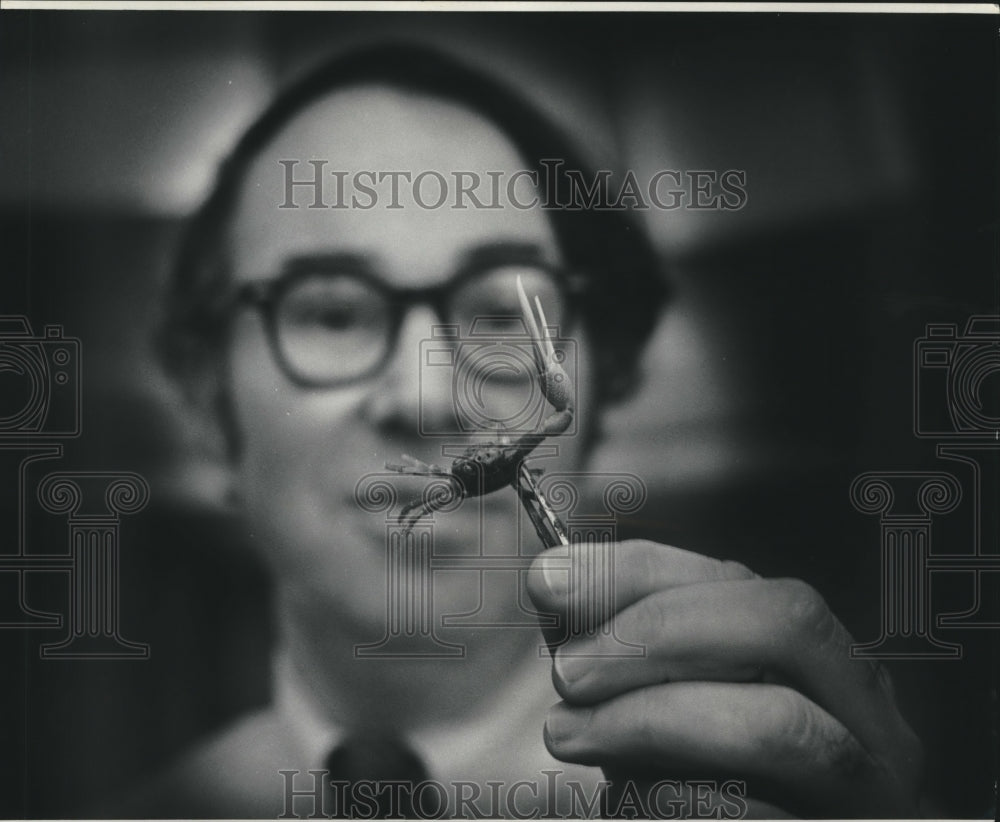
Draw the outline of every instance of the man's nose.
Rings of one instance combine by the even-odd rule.
[[[395,344],[386,367],[374,387],[369,410],[375,424],[384,429],[390,429],[403,436],[415,436],[422,430],[421,425],[438,430],[452,414],[450,387],[453,369],[439,358],[426,356],[428,346],[440,347],[451,344],[432,338],[432,327],[443,322],[429,306],[417,306],[410,309],[403,318]]]

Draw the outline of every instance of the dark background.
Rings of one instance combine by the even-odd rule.
[[[634,471],[650,484],[651,501],[623,527],[623,536],[642,535],[745,563],[761,573],[803,577],[818,587],[860,642],[878,638],[880,592],[878,522],[852,509],[847,490],[856,475],[869,470],[953,470],[913,433],[913,345],[931,321],[963,324],[971,314],[997,314],[997,18],[976,16],[684,15],[422,15],[3,12],[0,16],[0,262],[0,315],[26,314],[37,334],[49,322],[82,341],[82,436],[67,441],[59,468],[138,471],[152,483],[151,505],[121,524],[121,631],[153,648],[147,661],[42,661],[39,646],[60,639],[59,629],[0,629],[0,815],[18,817],[79,816],[150,774],[195,740],[268,698],[268,582],[241,542],[240,528],[204,501],[216,488],[212,457],[179,415],[147,349],[165,271],[180,223],[206,189],[214,163],[276,87],[328,50],[393,31],[439,43],[502,72],[589,140],[596,157],[617,155],[642,178],[661,168],[747,170],[749,200],[742,212],[651,212],[644,216],[677,292],[650,347],[644,392],[608,417],[596,467]],[[950,629],[936,635],[964,646],[962,659],[891,663],[905,713],[928,745],[928,780],[951,815],[987,815],[994,776],[995,630]],[[16,451],[3,457],[0,552],[8,552],[17,532]],[[26,597],[32,607],[60,613],[67,597],[63,575],[28,574]],[[935,575],[934,614],[971,607],[970,574]],[[934,531],[936,551],[971,551],[968,499]],[[58,551],[66,525],[31,508],[30,545]],[[992,376],[982,395],[997,416],[1000,377]],[[0,380],[0,400],[13,407],[16,385]],[[10,597],[12,574],[0,572],[1,596]],[[34,483],[54,462],[27,477]]]

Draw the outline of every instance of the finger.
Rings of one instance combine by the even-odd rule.
[[[572,605],[579,609],[600,610],[602,619],[658,590],[700,582],[755,578],[755,574],[739,563],[718,560],[685,550],[644,540],[634,540],[613,544],[579,543],[553,548],[543,552],[535,559],[527,575],[528,589],[536,606],[547,612],[563,612]]]
[[[793,808],[818,807],[829,813],[898,809],[910,800],[895,776],[886,770],[839,721],[796,691],[776,684],[672,683],[633,691],[596,706],[579,708],[560,703],[549,712],[545,728],[546,745],[556,758],[588,765],[609,764],[619,774],[638,764],[645,771],[656,769],[663,773],[705,774],[710,777],[722,774],[746,777],[750,794],[773,795],[776,786],[787,786]]]
[[[694,680],[743,682],[765,679],[794,685],[825,710],[836,717],[870,749],[879,754],[913,751],[912,769],[919,770],[917,739],[898,711],[886,676],[868,660],[850,659],[852,639],[815,590],[800,581],[755,579],[675,587],[649,596],[620,611],[604,629],[560,646],[554,656],[553,681],[560,695],[573,704],[592,704],[640,687],[669,681]],[[644,658],[614,658],[622,642],[642,645]]]
[[[720,561],[692,552],[644,540],[636,540],[614,544],[579,543],[549,549],[536,558],[527,575],[527,588],[539,612],[555,614],[560,618],[556,625],[541,627],[551,651],[579,632],[592,633],[617,611],[657,590],[709,580],[751,578],[755,575],[739,563]]]

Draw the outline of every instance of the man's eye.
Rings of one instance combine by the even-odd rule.
[[[342,306],[336,306],[317,309],[311,321],[315,324],[331,330],[342,330],[356,326],[361,320],[360,313],[354,309]]]
[[[373,321],[373,312],[361,306],[346,304],[337,304],[327,305],[300,305],[290,318],[294,324],[300,327],[330,332],[340,332],[353,330],[370,325]]]
[[[521,317],[521,311],[519,305],[511,303],[494,303],[482,309],[481,313],[501,318],[509,319]]]

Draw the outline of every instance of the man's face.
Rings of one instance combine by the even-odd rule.
[[[428,304],[409,306],[384,369],[359,381],[330,388],[301,387],[290,380],[272,356],[260,313],[248,307],[237,316],[230,348],[231,390],[243,447],[237,467],[241,494],[254,531],[281,584],[311,601],[322,601],[363,636],[376,641],[385,622],[386,514],[365,512],[354,499],[358,480],[407,454],[448,469],[452,457],[442,455],[442,445],[468,445],[468,438],[421,438],[419,424],[452,418],[451,367],[420,370],[420,346],[442,320]],[[294,196],[300,208],[278,208],[286,199],[286,171],[278,160],[297,160],[295,179],[312,177],[311,159],[327,159],[324,198],[330,204],[337,195],[331,171],[436,171],[450,181],[454,171],[503,173],[503,181],[525,166],[506,136],[476,114],[443,100],[377,87],[359,87],[330,94],[294,119],[254,163],[243,186],[228,241],[235,283],[274,278],[291,260],[343,254],[363,261],[366,269],[391,287],[422,288],[443,284],[480,252],[505,245],[534,246],[542,259],[559,265],[560,255],[549,220],[539,208],[464,209],[429,209],[414,201],[409,185],[400,185],[399,208],[387,208],[383,198],[374,208],[312,209],[313,191],[299,187]],[[469,500],[452,513],[434,515],[434,549],[437,554],[515,553],[520,539],[531,552],[539,546],[530,528],[518,535],[516,497],[511,489]],[[434,607],[440,612],[467,612],[479,605],[479,574],[449,571],[434,573]],[[540,463],[565,468],[580,467],[581,436],[559,437],[560,460]],[[590,394],[586,358],[579,355],[568,371],[576,376],[579,411]],[[401,504],[419,495],[427,479],[394,478]],[[527,203],[537,192],[523,179],[517,197]],[[502,403],[502,392],[486,392],[486,398]],[[434,201],[435,187],[428,186],[422,199]]]

